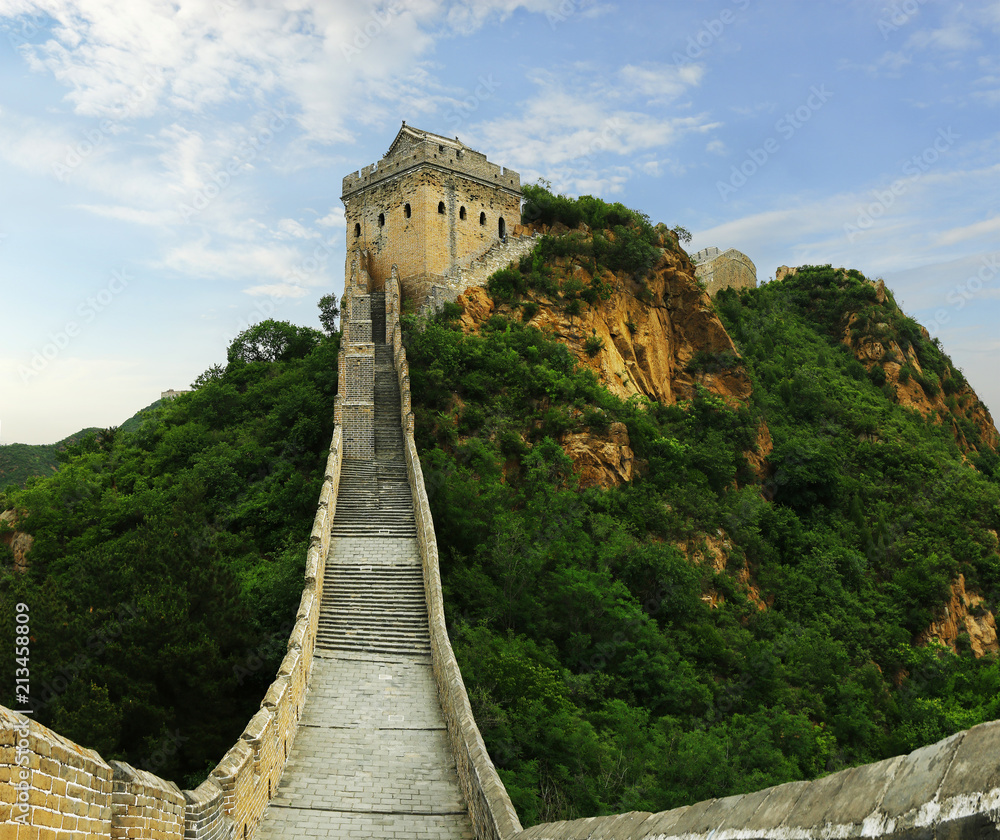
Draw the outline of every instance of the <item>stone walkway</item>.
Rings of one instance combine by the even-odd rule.
[[[356,650],[316,649],[311,683],[298,733],[281,782],[256,836],[262,840],[294,838],[431,838],[435,840],[471,840],[472,832],[460,789],[432,674],[430,656],[423,650],[411,654],[371,652],[362,638]],[[376,580],[381,569],[420,565],[415,539],[344,538],[335,539],[326,571],[325,595],[335,593],[338,566],[367,568]]]

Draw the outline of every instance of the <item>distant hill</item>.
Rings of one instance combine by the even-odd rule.
[[[76,442],[100,430],[96,427],[89,427],[72,434],[62,440],[52,444],[34,445],[15,443],[0,446],[0,489],[12,485],[24,487],[29,477],[50,475],[58,470],[59,465],[57,453],[69,444]],[[129,433],[136,431],[142,424],[147,413],[163,404],[163,400],[158,400],[139,411],[121,424],[120,430]]]
[[[0,488],[12,485],[23,487],[29,477],[48,475],[57,471],[58,467],[57,453],[67,445],[76,441],[97,430],[96,428],[87,428],[73,434],[56,443],[40,445],[31,445],[19,443],[0,445]]]

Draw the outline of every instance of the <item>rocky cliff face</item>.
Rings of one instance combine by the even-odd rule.
[[[964,575],[959,574],[957,581],[952,585],[952,597],[937,619],[917,638],[917,643],[922,645],[934,640],[940,641],[957,653],[959,636],[963,634],[967,635],[970,649],[977,658],[987,654],[1000,652],[995,617],[986,607],[982,596],[966,590]]]
[[[639,396],[669,405],[692,397],[698,384],[734,405],[750,399],[752,386],[734,344],[717,315],[707,293],[695,279],[694,268],[686,255],[670,248],[666,238],[662,238],[659,258],[644,282],[605,270],[599,279],[613,290],[608,298],[580,308],[579,314],[567,314],[564,302],[533,292],[529,300],[538,307],[529,323],[563,342],[574,354],[581,365],[590,368],[610,391],[623,399]],[[564,435],[563,447],[576,463],[582,486],[612,486],[631,479],[633,465],[625,427],[600,437],[585,433]],[[466,333],[474,331],[494,313],[521,318],[521,306],[498,304],[484,288],[469,288],[457,300],[462,309],[461,324]],[[574,279],[588,287],[593,277],[585,266],[570,256],[556,259],[555,272],[561,280]],[[760,470],[769,451],[770,437],[765,427],[761,432],[762,450],[747,455]]]
[[[568,315],[560,303],[538,294],[531,297],[540,307],[529,323],[561,340],[577,357],[581,364],[594,370],[609,390],[625,400],[637,394],[668,405],[692,397],[696,383],[731,402],[744,401],[751,395],[751,382],[739,362],[739,354],[712,306],[709,296],[695,280],[693,267],[686,256],[664,248],[646,283],[606,271],[600,278],[614,289],[609,299],[583,306],[579,315]],[[471,287],[457,300],[463,307],[462,326],[467,331],[474,330],[496,311],[518,318],[520,309],[495,304],[485,289]],[[560,273],[589,285],[593,275],[571,258],[558,258],[555,269]],[[586,349],[587,340],[599,339],[603,347],[592,355]]]
[[[6,510],[0,514],[0,540],[12,550],[14,557],[14,569],[18,572],[23,572],[27,570],[28,561],[26,557],[33,544],[33,537],[16,529],[17,521],[15,510]]]
[[[910,371],[922,377],[926,374],[912,345],[905,352],[897,341],[889,338],[876,339],[869,336],[852,337],[852,329],[860,317],[858,313],[851,313],[848,318],[843,340],[854,352],[855,356],[869,370],[880,365],[885,372],[887,382],[894,388],[898,403],[931,418],[937,423],[948,425],[961,449],[967,453],[976,452],[976,446],[968,440],[959,422],[969,420],[978,431],[983,445],[996,452],[1000,446],[1000,438],[989,411],[968,383],[964,383],[950,396],[940,390],[932,396],[928,394]],[[879,280],[876,286],[876,299],[879,304],[885,304],[888,298],[884,282]],[[930,339],[926,329],[921,327],[923,338]],[[901,375],[905,367],[908,375]]]

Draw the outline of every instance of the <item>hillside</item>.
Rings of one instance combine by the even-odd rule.
[[[31,620],[31,682],[34,719],[109,759],[121,759],[193,788],[232,744],[257,708],[285,651],[301,587],[306,548],[332,429],[339,336],[266,320],[236,338],[225,367],[216,365],[199,378],[198,390],[141,413],[143,420],[89,435],[66,447],[58,473],[0,496],[0,614],[13,616],[15,603],[29,604]],[[0,639],[7,677],[0,703],[15,708],[12,635]]]
[[[662,809],[817,775],[913,749],[1000,713],[995,614],[1000,600],[1000,497],[992,421],[947,357],[861,274],[816,266],[752,292],[706,298],[673,235],[624,210],[588,199],[576,201],[529,193],[529,201],[565,202],[541,223],[549,233],[533,254],[423,325],[412,321],[407,339],[418,439],[438,535],[452,637],[482,731],[524,824],[583,815]],[[935,377],[945,398],[920,407],[887,358],[859,362],[858,319],[866,316],[888,343],[890,335],[932,394]]]
[[[59,460],[58,455],[70,444],[89,434],[96,432],[96,428],[88,428],[74,434],[54,444],[34,445],[15,443],[0,446],[0,488],[9,486],[22,487],[31,476],[48,476],[58,469]]]
[[[1000,714],[996,621],[1000,592],[1000,461],[991,417],[943,351],[894,305],[890,291],[855,272],[808,266],[758,290],[708,299],[675,233],[624,207],[587,197],[573,201],[529,186],[526,210],[544,234],[534,252],[427,320],[407,319],[406,337],[416,434],[436,527],[450,632],[479,726],[523,822],[671,807],[816,775],[908,751]],[[30,603],[35,718],[80,743],[193,788],[230,745],[259,703],[286,645],[332,422],[340,336],[267,320],[240,335],[194,391],[146,413],[143,422],[68,444],[58,473],[0,497],[0,612]]]
[[[102,431],[96,427],[89,427],[81,430],[53,444],[34,445],[14,443],[0,446],[0,489],[11,486],[23,488],[29,478],[49,476],[58,470],[61,456],[70,445],[78,442],[88,436]],[[162,401],[157,400],[128,419],[119,427],[122,431],[133,432],[140,426],[147,414],[160,406]]]

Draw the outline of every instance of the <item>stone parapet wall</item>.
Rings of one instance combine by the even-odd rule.
[[[17,832],[9,837],[43,837],[59,840],[74,838],[156,838],[160,840],[181,840],[184,836],[185,798],[176,785],[122,762],[106,762],[94,751],[81,747],[49,729],[14,711],[0,706],[0,825]]]
[[[983,724],[903,756],[844,770],[811,782],[793,782],[754,793],[707,801],[661,813],[639,812],[532,826],[517,836],[519,840],[664,840],[671,837],[692,840],[846,840],[857,838],[897,838],[901,840],[996,840],[1000,835],[1000,721]]]
[[[533,251],[540,238],[539,233],[511,234],[505,242],[494,242],[468,264],[459,268],[452,275],[436,274],[419,274],[401,278],[400,283],[405,297],[413,301],[421,312],[438,311],[445,302],[454,302],[466,289],[474,286],[485,287],[490,276],[497,271],[508,267]]]
[[[404,452],[413,499],[418,540],[422,561],[430,631],[433,671],[462,790],[477,840],[509,840],[522,830],[515,810],[490,758],[474,718],[462,677],[449,640],[446,624],[435,533],[421,467],[414,439],[408,367],[399,318],[400,295],[398,273],[394,271],[386,286],[387,336],[391,336],[401,399],[401,418],[404,434]]]
[[[342,460],[342,429],[338,424],[334,431],[306,559],[304,588],[283,661],[256,714],[238,740],[195,791],[180,791],[175,784],[118,761],[105,762],[98,753],[80,746],[20,714],[0,706],[0,826],[16,828],[18,833],[2,836],[64,840],[84,838],[148,838],[154,840],[240,840],[254,836],[264,810],[276,790],[295,737],[311,674],[323,581],[322,572],[330,546],[330,526],[334,517]]]

